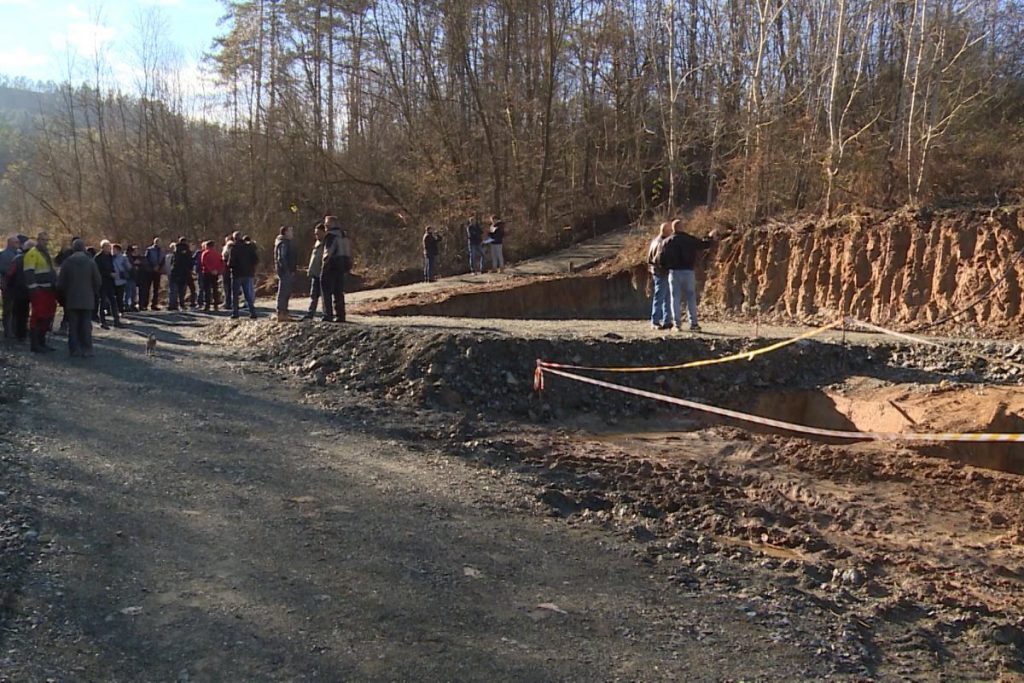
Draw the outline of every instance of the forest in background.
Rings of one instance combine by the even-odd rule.
[[[353,230],[361,255],[359,265],[395,270],[418,263],[421,228],[431,222],[450,238],[444,257],[452,268],[463,259],[456,227],[472,213],[508,219],[512,257],[553,247],[574,235],[705,205],[717,220],[737,226],[792,213],[833,214],[847,207],[1010,201],[1024,191],[1024,1],[1002,0],[233,0],[224,3],[222,32],[205,61],[210,77],[202,92],[184,78],[173,47],[163,43],[159,13],[140,21],[136,83],[114,83],[101,53],[89,57],[85,75],[42,87],[33,111],[21,101],[18,115],[0,118],[0,191],[5,229],[34,232],[44,225],[56,233],[144,242],[152,235],[218,238],[238,227],[268,244],[280,224],[297,224],[306,241],[315,218],[331,211]],[[6,80],[0,98],[22,97],[27,84]]]

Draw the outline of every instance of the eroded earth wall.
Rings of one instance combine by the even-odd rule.
[[[1024,320],[1020,299],[1024,270],[1024,259],[1017,256],[1024,247],[1024,210],[1018,207],[991,210],[905,211],[883,215],[850,214],[824,225],[808,222],[800,225],[767,226],[723,237],[706,259],[701,306],[735,313],[775,315],[796,318],[850,315],[883,324],[914,326],[929,323],[965,308],[991,289],[992,295],[956,319],[988,329],[1018,328]]]

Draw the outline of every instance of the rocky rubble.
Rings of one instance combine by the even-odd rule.
[[[23,373],[11,364],[11,355],[0,355],[0,424],[6,425],[4,432],[6,436],[0,438],[0,632],[4,629],[11,612],[21,581],[22,574],[31,560],[33,550],[39,539],[38,532],[32,525],[27,501],[23,495],[26,467],[24,456],[13,444],[9,436],[12,425],[16,424],[17,408],[25,398]]]
[[[529,481],[535,493],[527,505],[573,524],[610,530],[635,547],[638,560],[667,568],[682,591],[712,590],[748,594],[749,618],[776,625],[781,638],[804,643],[831,661],[837,673],[898,678],[933,669],[938,660],[952,678],[992,677],[1024,671],[1024,607],[1018,587],[1022,557],[1014,550],[1024,539],[1024,487],[1016,476],[981,471],[907,449],[866,445],[828,445],[725,426],[691,426],[687,437],[612,443],[572,429],[574,418],[590,415],[607,425],[621,420],[623,427],[659,408],[608,392],[580,391],[575,384],[550,376],[542,396],[532,393],[532,368],[537,357],[579,364],[665,364],[762,347],[763,341],[702,338],[659,340],[518,338],[484,331],[468,333],[398,326],[226,325],[212,330],[212,337],[235,344],[241,362],[259,361],[308,385],[310,398],[353,426],[481,463]],[[808,341],[760,359],[702,370],[613,377],[613,381],[727,405],[743,405],[759,392],[836,384],[853,373],[886,382],[920,382],[923,390],[978,382],[1019,384],[1018,371],[947,350],[886,343],[852,346]],[[964,341],[960,350],[1024,362],[1019,345]],[[792,633],[784,615],[818,609],[823,617],[821,633]]]
[[[300,324],[280,326],[220,323],[211,326],[208,337],[242,346],[250,360],[266,363],[322,386],[335,386],[385,399],[419,405],[545,421],[581,412],[595,412],[611,418],[653,414],[657,407],[650,402],[599,389],[582,391],[569,380],[547,375],[543,394],[532,391],[536,359],[579,365],[616,366],[659,366],[753,350],[770,342],[764,340],[702,337],[626,340],[612,333],[601,339],[566,338],[560,339],[518,338],[501,334],[394,326]],[[795,389],[819,387],[837,382],[853,374],[873,376],[896,382],[1017,382],[1022,374],[1014,367],[995,367],[985,361],[940,349],[882,342],[871,346],[844,345],[807,340],[777,351],[767,358],[696,369],[635,374],[584,373],[616,383],[701,401],[746,408],[754,393],[778,388]],[[1005,348],[994,343],[963,342],[964,350],[1024,361],[1020,345]]]

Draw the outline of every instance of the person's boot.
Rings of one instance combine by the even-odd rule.
[[[37,330],[33,329],[29,331],[30,351],[34,353],[38,353],[42,350],[39,344],[39,339]]]

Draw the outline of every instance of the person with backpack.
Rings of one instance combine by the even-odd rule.
[[[275,242],[274,257],[275,271],[279,281],[277,296],[277,322],[291,322],[292,319],[289,314],[289,302],[297,269],[297,253],[292,242],[293,232],[291,226],[281,226]]]
[[[671,329],[672,325],[670,321],[668,302],[669,282],[669,271],[660,265],[663,248],[671,234],[671,223],[664,222],[660,225],[658,233],[651,242],[648,249],[647,260],[648,268],[652,278],[653,294],[652,300],[651,323],[652,328],[659,330]]]
[[[669,293],[671,300],[672,319],[676,330],[682,331],[681,303],[683,296],[686,296],[689,325],[689,330],[697,332],[701,331],[697,316],[697,300],[695,268],[699,252],[710,247],[712,242],[697,238],[684,232],[681,220],[677,219],[671,222],[672,233],[662,247],[659,265],[669,272]]]
[[[324,302],[324,322],[346,322],[344,287],[345,274],[352,269],[352,247],[350,237],[341,228],[337,218],[331,214],[324,217],[324,224],[327,231],[325,236],[321,279]]]
[[[422,239],[424,264],[424,282],[434,282],[436,279],[441,237],[435,234],[432,226],[428,225],[425,229]]]
[[[483,229],[475,216],[470,218],[466,226],[466,231],[468,247],[470,272],[481,274],[484,268]]]

